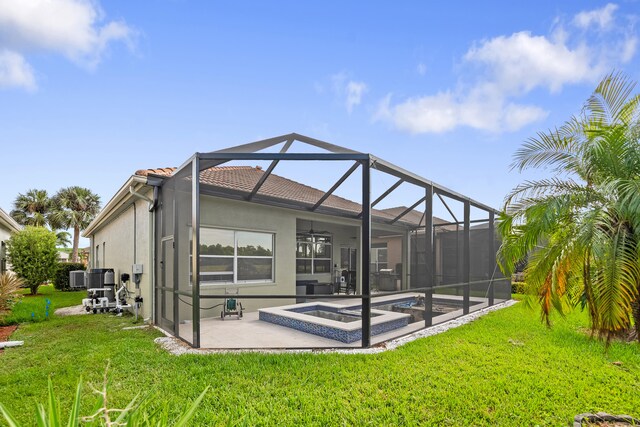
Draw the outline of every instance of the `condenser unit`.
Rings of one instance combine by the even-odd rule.
[[[80,270],[78,271],[70,271],[69,276],[69,285],[71,289],[82,289],[86,288],[85,283],[85,271]]]

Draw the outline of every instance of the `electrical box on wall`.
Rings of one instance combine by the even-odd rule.
[[[143,274],[143,265],[141,264],[133,264],[132,267],[132,272],[134,275],[137,274]]]

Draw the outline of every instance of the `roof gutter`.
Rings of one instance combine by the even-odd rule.
[[[150,184],[154,186],[153,191],[153,198],[150,198],[136,191],[134,186],[132,185],[129,186],[129,193],[132,195],[148,202],[149,206],[148,211],[151,212],[155,211],[158,201],[158,185]]]
[[[118,208],[125,198],[125,197],[129,196],[129,188],[135,184],[140,184],[147,185],[147,177],[136,175],[132,175],[127,181],[104,207],[89,225],[82,233],[83,237],[87,237],[93,233],[97,227],[101,225],[104,220],[110,215],[113,210]]]
[[[15,221],[12,217],[7,214],[4,210],[0,209],[0,223],[4,224],[8,228],[12,231],[16,232],[21,231],[23,227]]]

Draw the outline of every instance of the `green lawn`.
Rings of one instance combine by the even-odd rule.
[[[557,321],[550,331],[539,323],[539,314],[519,305],[492,313],[472,323],[442,334],[413,342],[396,350],[374,355],[316,354],[285,354],[277,355],[247,354],[171,356],[155,345],[152,339],[161,334],[154,330],[121,330],[132,323],[133,319],[102,315],[56,318],[44,322],[21,325],[12,338],[26,341],[23,347],[9,349],[0,355],[0,398],[21,421],[29,419],[35,402],[45,400],[47,375],[51,376],[63,405],[68,408],[78,377],[99,387],[107,361],[112,362],[109,373],[111,397],[114,407],[123,406],[138,392],[153,393],[158,404],[167,403],[173,412],[188,406],[208,384],[211,388],[194,419],[194,425],[502,425],[569,425],[575,414],[602,411],[640,416],[640,347],[636,344],[614,343],[606,353],[602,344],[582,333],[587,317],[578,312]],[[94,401],[86,386],[83,413],[88,413]]]
[[[46,312],[47,300],[50,300],[49,315],[50,317],[56,309],[81,304],[81,300],[86,297],[86,291],[82,291],[64,292],[55,290],[52,285],[46,285],[38,287],[38,294],[34,296],[30,295],[29,289],[24,289],[21,301],[14,306],[11,313],[5,317],[0,319],[0,325],[8,325],[29,322],[38,322],[47,320]]]

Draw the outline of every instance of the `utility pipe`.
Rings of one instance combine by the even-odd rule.
[[[0,342],[0,349],[12,347],[22,346],[24,343],[24,341],[7,341],[5,342]]]
[[[158,201],[158,185],[153,184],[153,199],[150,198],[136,191],[133,185],[129,186],[129,191],[132,195],[148,202],[149,206],[148,210],[151,217],[149,223],[150,223],[149,238],[151,261],[154,265],[149,267],[151,278],[150,282],[151,290],[151,314],[152,322],[155,322],[155,276],[155,238],[154,234],[155,228],[155,212]],[[136,319],[137,317],[137,313],[138,303],[135,303],[136,311]],[[134,207],[135,209],[135,202]]]

